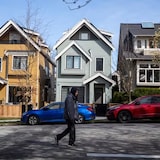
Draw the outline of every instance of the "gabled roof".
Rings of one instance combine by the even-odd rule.
[[[68,38],[72,35],[76,33],[81,27],[85,25],[95,34],[102,40],[112,49],[114,49],[113,45],[111,44],[113,43],[108,42],[110,41],[106,39],[103,35],[95,26],[85,19],[82,19],[80,22],[75,25],[72,29],[65,33],[63,37],[58,41],[57,42],[53,48],[54,49],[55,49]],[[111,35],[110,33],[109,36]]]
[[[124,39],[128,33],[129,32],[134,36],[154,36],[155,34],[155,30],[156,32],[159,27],[160,29],[160,23],[155,23],[153,28],[145,28],[141,25],[144,23],[121,23],[120,26],[120,30],[121,34],[120,36]]]
[[[41,51],[40,47],[25,33],[21,27],[11,20],[8,21],[8,22],[3,25],[0,29],[0,37],[8,30],[13,26],[22,36],[26,39],[39,51]]]
[[[86,57],[91,61],[92,60],[90,56],[74,41],[72,41],[69,45],[60,52],[55,58],[55,60],[59,59],[67,50],[73,46],[74,46],[80,50],[83,55],[84,53],[85,57]]]
[[[83,84],[86,84],[90,82],[99,77],[100,77],[112,84],[113,87],[116,83],[115,82],[115,81],[107,77],[101,73],[98,73],[94,75],[83,82]]]

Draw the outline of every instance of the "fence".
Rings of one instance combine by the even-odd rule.
[[[22,106],[20,105],[0,105],[0,118],[21,118],[22,112]]]

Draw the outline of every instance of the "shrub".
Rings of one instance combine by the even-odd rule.
[[[132,93],[132,100],[133,100],[139,97],[147,95],[160,94],[160,89],[158,88],[136,88]],[[112,101],[114,103],[127,103],[129,98],[128,99],[128,94],[125,92],[119,92],[115,91],[113,94]]]

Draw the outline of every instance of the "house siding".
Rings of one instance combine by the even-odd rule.
[[[4,79],[8,83],[4,84],[0,83],[0,99],[4,104],[7,103],[14,103],[9,101],[9,95],[14,96],[16,96],[9,93],[9,88],[12,87],[28,86],[31,87],[31,101],[28,103],[32,104],[35,109],[42,107],[45,103],[50,103],[43,98],[44,94],[44,93],[40,92],[45,89],[45,83],[46,79],[50,79],[51,76],[52,78],[55,73],[54,72],[55,66],[56,66],[49,56],[49,48],[41,46],[37,43],[39,38],[37,35],[28,35],[25,31],[12,21],[8,21],[3,27],[2,25],[1,31],[4,27],[4,31],[5,30],[8,23],[9,29],[1,35],[0,40],[0,57],[2,57],[2,70],[0,73],[0,77]],[[29,81],[28,83],[26,77],[27,75],[26,70],[18,69],[13,69],[13,60],[14,56],[26,56],[27,58],[28,72],[30,76]],[[13,32],[19,35],[20,40],[15,42],[11,44],[9,33]],[[50,71],[50,75],[46,73],[46,67],[48,67]],[[56,100],[55,99],[53,95],[51,101],[52,101]],[[27,39],[23,37],[25,34],[27,38],[28,36],[28,42]],[[52,90],[53,88],[53,82],[52,84]],[[54,77],[52,80],[55,81]],[[50,89],[49,86],[48,84],[48,89]],[[21,102],[17,102],[15,103],[20,103]]]
[[[56,87],[57,85],[56,92],[56,101],[60,101],[65,99],[62,97],[62,93],[64,97],[65,96],[62,92],[62,88],[65,87],[70,87],[75,86],[83,89],[80,90],[80,94],[85,96],[82,98],[84,103],[95,103],[95,84],[99,84],[99,88],[100,86],[103,91],[101,98],[104,101],[100,103],[107,103],[111,100],[112,96],[111,88],[112,84],[105,79],[101,77],[95,77],[95,79],[89,81],[85,84],[83,83],[87,80],[88,80],[93,77],[98,73],[102,74],[105,77],[111,78],[111,56],[112,50],[110,46],[105,43],[102,39],[98,37],[99,31],[97,29],[97,33],[93,32],[91,28],[82,25],[73,33],[59,44],[56,48],[57,56],[58,57],[57,62],[57,76]],[[77,55],[81,56],[81,65],[80,69],[66,69],[66,56],[69,55]],[[103,71],[96,71],[96,58],[102,58],[103,60]],[[80,40],[80,33],[84,33],[82,32],[89,33],[89,39],[85,40]],[[69,44],[74,44],[68,49],[67,47],[71,45]],[[57,55],[61,53],[63,53],[60,57]],[[71,31],[67,33],[65,34],[67,34],[71,32]]]

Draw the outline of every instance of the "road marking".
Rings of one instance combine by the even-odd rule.
[[[135,154],[110,154],[96,153],[87,153],[87,156],[90,157],[101,157],[116,158],[133,158],[140,159],[138,158],[152,159],[160,159],[160,155],[141,155],[137,154],[139,155]]]

